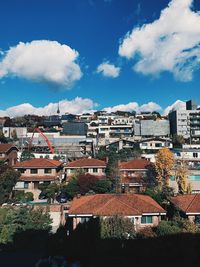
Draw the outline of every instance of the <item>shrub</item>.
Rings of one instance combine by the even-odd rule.
[[[177,234],[182,232],[182,230],[179,226],[178,222],[174,221],[161,221],[157,227],[156,226],[155,231],[157,235],[157,236],[161,236],[168,235]]]
[[[153,228],[151,227],[146,227],[142,228],[138,231],[137,236],[139,238],[145,239],[146,238],[151,238],[156,237],[156,234]]]

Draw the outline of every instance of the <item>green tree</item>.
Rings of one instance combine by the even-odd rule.
[[[29,160],[35,158],[34,154],[32,153],[28,150],[24,150],[21,155],[20,159],[21,163],[23,161]]]
[[[69,181],[69,182],[66,187],[66,192],[69,199],[72,199],[75,195],[80,194],[79,186],[77,182],[77,178],[76,177],[72,177]]]
[[[0,178],[0,204],[1,204],[8,201],[10,198],[11,200],[11,196],[13,189],[13,188],[15,185],[20,176],[20,173],[16,171],[11,168],[9,168],[5,167],[3,171],[1,167]]]
[[[127,239],[131,239],[135,237],[136,235],[134,225],[134,223],[128,218],[123,217],[123,216],[116,215],[106,218],[100,219],[100,235],[102,239],[123,239],[121,240]]]
[[[93,189],[95,193],[103,194],[106,193],[110,193],[112,188],[111,181],[110,181],[107,179],[100,179],[102,180],[98,180],[94,186]]]
[[[185,140],[183,136],[181,135],[175,135],[177,134],[173,135],[172,140],[173,146],[176,148],[182,148],[182,145],[185,144]]]
[[[0,210],[0,244],[5,244],[12,243],[15,234],[24,232],[28,230],[39,230],[50,231],[51,227],[52,220],[50,219],[50,215],[42,209],[37,209],[35,210],[31,208],[21,208],[17,209],[9,208],[3,208],[1,209]]]
[[[54,203],[57,192],[58,194],[59,189],[59,185],[55,183],[50,183],[46,188],[44,191],[45,195],[46,193],[48,203]]]

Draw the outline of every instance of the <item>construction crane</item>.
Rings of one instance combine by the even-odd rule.
[[[28,143],[29,149],[30,149],[32,145],[32,142],[34,137],[34,133],[37,132],[44,138],[52,154],[56,153],[55,152],[49,140],[46,136],[39,128],[35,128],[32,135],[31,139],[29,141],[29,145]]]

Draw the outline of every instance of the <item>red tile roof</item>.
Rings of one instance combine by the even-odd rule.
[[[58,178],[56,176],[46,175],[39,176],[35,175],[29,176],[25,175],[21,175],[19,179],[21,181],[31,181],[29,182],[34,181],[32,182],[37,181],[51,181],[58,180]]]
[[[14,149],[15,147],[17,151],[18,150],[16,146],[12,144],[0,144],[0,153],[5,153],[13,147]]]
[[[129,161],[123,162],[122,161],[119,165],[119,167],[121,170],[125,170],[130,169],[130,170],[135,169],[146,169],[151,163],[148,161],[144,159],[134,159]]]
[[[69,211],[69,215],[75,215],[82,214],[80,215],[89,214],[99,216],[104,216],[121,215],[128,216],[141,215],[144,213],[166,213],[166,211],[156,202],[150,197],[145,195],[133,194],[96,194],[98,195],[85,196],[79,197],[81,198],[76,198],[72,201],[72,205]]]
[[[37,159],[35,159],[27,160],[22,162],[18,162],[12,167],[15,168],[56,168],[62,165],[62,162],[56,160],[41,158]]]
[[[200,213],[200,194],[186,194],[188,195],[183,195],[172,197],[170,198],[170,202],[172,202],[177,208],[186,213]]]
[[[92,158],[85,158],[77,160],[76,160],[69,163],[68,163],[66,167],[69,168],[77,168],[94,167],[101,167],[105,168],[106,167],[106,163],[104,161]]]

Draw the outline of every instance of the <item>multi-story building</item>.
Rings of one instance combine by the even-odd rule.
[[[170,130],[172,135],[181,135],[186,139],[188,139],[189,143],[200,143],[200,110],[197,109],[197,105],[196,101],[192,100],[186,102],[186,109],[180,110],[175,110],[169,113],[170,126]]]
[[[170,134],[170,127],[169,120],[165,119],[157,119],[155,120],[138,120],[134,122],[134,134],[135,136],[148,137],[168,137]]]

